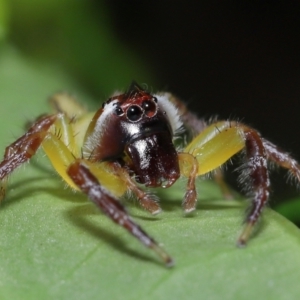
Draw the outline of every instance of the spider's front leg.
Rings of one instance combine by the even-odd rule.
[[[155,240],[151,237],[138,225],[132,220],[122,204],[107,191],[99,182],[90,170],[88,166],[84,161],[78,159],[69,166],[67,172],[68,174],[80,190],[88,196],[90,200],[96,204],[110,219],[127,230],[132,235],[147,247],[152,249],[164,262],[169,267],[173,265],[173,259],[166,253],[164,249],[159,246]]]
[[[29,129],[26,133],[6,148],[3,160],[0,163],[0,200],[4,199],[7,179],[8,175],[12,172],[18,167],[22,164],[30,159],[36,152],[44,140],[50,127],[54,123],[57,118],[57,115],[52,115],[43,117],[35,122]]]
[[[207,127],[186,147],[184,151],[194,156],[197,160],[199,166],[197,176],[203,175],[218,168],[232,157],[243,149],[245,149],[246,157],[246,163],[239,168],[241,172],[241,182],[247,186],[252,200],[251,206],[245,221],[246,224],[236,243],[240,246],[244,246],[250,237],[254,227],[258,220],[264,207],[268,201],[270,192],[270,186],[269,171],[267,165],[268,160],[272,161],[276,164],[289,170],[291,174],[298,181],[300,181],[300,166],[288,153],[284,152],[268,141],[262,138],[257,131],[243,124],[237,122],[219,121]]]

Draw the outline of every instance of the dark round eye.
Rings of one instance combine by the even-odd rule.
[[[142,104],[142,108],[143,108],[147,117],[153,117],[156,113],[157,110],[155,102],[154,102],[150,100],[145,100]]]
[[[115,109],[115,113],[119,116],[120,116],[124,113],[122,109],[120,108],[122,107],[116,107]]]
[[[136,105],[134,105],[130,106],[127,110],[127,117],[129,120],[134,122],[139,120],[142,116],[143,112],[141,108],[140,107]]]
[[[156,104],[157,102],[158,101],[156,97],[152,97],[152,99]]]

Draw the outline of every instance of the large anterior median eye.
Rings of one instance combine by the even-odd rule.
[[[150,100],[145,100],[142,104],[142,108],[144,109],[145,113],[146,116],[148,117],[152,117],[156,114],[157,108],[155,102]]]
[[[143,111],[142,111],[141,107],[140,107],[136,105],[134,105],[130,106],[127,110],[127,118],[131,121],[135,122],[141,119],[142,115],[143,115]]]

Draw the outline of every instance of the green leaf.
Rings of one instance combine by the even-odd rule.
[[[112,223],[81,195],[64,188],[64,184],[50,167],[46,157],[38,155],[32,162],[19,169],[10,179],[8,194],[0,209],[0,299],[229,299],[295,299],[299,296],[300,260],[300,231],[290,222],[273,211],[267,209],[255,235],[245,249],[235,248],[236,238],[240,230],[245,208],[245,202],[223,200],[217,186],[209,181],[199,184],[200,199],[197,211],[191,216],[183,217],[180,207],[184,187],[181,182],[173,188],[159,192],[164,213],[154,217],[129,204],[129,210],[134,218],[147,231],[156,238],[175,259],[176,265],[171,269],[165,268],[153,253],[141,245],[121,228]],[[2,150],[23,132],[23,124],[49,109],[45,100],[51,93],[63,89],[78,93],[85,103],[89,97],[80,92],[76,84],[61,71],[48,66],[38,65],[23,59],[12,49],[4,48],[0,53],[0,146]]]

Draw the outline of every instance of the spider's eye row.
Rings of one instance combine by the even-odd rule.
[[[155,102],[154,102],[150,100],[145,100],[142,104],[142,108],[143,108],[147,117],[151,117],[155,115],[157,108]]]
[[[116,115],[121,116],[123,113],[124,115],[124,113],[121,107],[117,106],[115,109],[115,111]]]
[[[127,118],[131,121],[135,122],[141,119],[142,115],[143,115],[143,111],[142,111],[141,107],[140,107],[136,105],[134,105],[130,106],[127,110]]]

